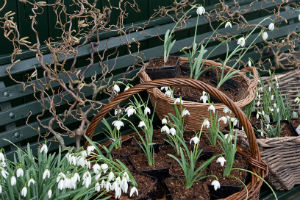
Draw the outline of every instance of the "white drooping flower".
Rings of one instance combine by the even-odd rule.
[[[238,120],[237,118],[231,118],[231,122],[233,122],[233,126],[237,126],[239,121]]]
[[[130,191],[130,195],[128,196],[132,197],[132,196],[135,192],[138,197],[138,191],[136,187],[132,187]]]
[[[209,110],[213,111],[214,114],[215,112],[215,108],[213,104],[212,104],[208,107],[208,111],[211,111]]]
[[[199,137],[196,136],[192,138],[191,137],[190,144],[195,143],[193,144],[198,144],[200,141]]]
[[[226,163],[226,159],[222,156],[223,157],[219,157],[216,162],[216,163],[220,163],[220,164],[223,168],[225,161]]]
[[[18,168],[16,172],[16,176],[19,177],[23,177],[24,173],[23,169],[22,168]]]
[[[205,12],[205,8],[203,6],[199,6],[196,11],[197,15],[203,15]]]
[[[43,174],[43,178],[42,176],[43,180],[47,178],[50,178],[50,171],[47,169],[46,169]]]
[[[181,112],[182,117],[187,116],[185,115],[190,115],[190,113],[187,109],[183,109],[182,114]]]
[[[48,150],[48,148],[46,144],[43,144],[40,150],[41,153],[45,152],[43,153],[47,154]]]
[[[112,172],[110,172],[108,176],[108,181],[110,181],[114,180],[114,173]]]
[[[232,112],[226,105],[223,110],[223,111],[225,114],[230,113],[231,115]]]
[[[207,128],[207,130],[210,126],[210,123],[208,119],[205,119],[203,122],[202,126]]]
[[[293,119],[297,119],[298,117],[298,113],[294,111],[293,110],[292,117]]]
[[[14,176],[12,176],[10,182],[11,180],[11,186],[17,185],[16,184],[16,177]]]
[[[298,16],[298,21],[300,21],[300,13]]]
[[[2,175],[4,179],[6,179],[8,175],[8,173],[4,168],[0,168],[1,172],[1,176]]]
[[[176,134],[176,130],[173,128],[170,129],[170,134],[173,136],[177,135]]]
[[[126,112],[128,117],[129,117],[134,114],[136,114],[136,110],[131,106],[130,106],[126,108],[125,111]]]
[[[165,118],[162,119],[162,124],[167,124],[167,119]]]
[[[66,179],[66,175],[62,172],[60,172],[57,177],[56,181],[57,183],[62,180]]]
[[[102,169],[105,174],[108,169],[108,166],[105,162],[104,164],[101,164],[101,169]]]
[[[0,184],[0,195],[2,192],[2,186]]]
[[[147,114],[151,114],[151,112],[150,108],[146,107],[144,110],[144,114],[147,115]]]
[[[274,23],[270,23],[268,27],[269,30],[272,31],[273,31],[275,26],[274,27]]]
[[[203,103],[207,103],[208,99],[208,96],[207,96],[205,91],[204,90],[201,97],[200,98],[200,102],[202,100]]]
[[[146,125],[144,121],[140,121],[138,127],[141,128],[145,127],[145,129],[147,129]]]
[[[95,146],[88,146],[86,151],[87,153],[87,155],[89,155],[96,149]]]
[[[169,89],[169,88],[165,86],[166,87],[161,87],[160,90],[163,91],[168,91]]]
[[[124,127],[124,123],[123,122],[119,120],[116,120],[112,122],[112,126],[113,125],[117,128],[118,132],[123,125]]]
[[[172,97],[172,92],[169,90],[168,89],[165,93],[166,96],[168,97]]]
[[[77,182],[78,181],[79,183],[80,179],[80,175],[76,172],[73,176],[72,178],[74,182]]]
[[[232,136],[228,134],[224,134],[226,135],[224,136],[226,140],[227,139],[229,141],[233,140],[232,139]]]
[[[117,93],[121,92],[120,91],[120,88],[116,83],[113,87],[113,90]]]
[[[227,124],[227,117],[223,116],[221,118],[220,117],[218,121],[220,121],[218,122],[223,121],[224,124]]]
[[[244,47],[246,43],[245,39],[246,38],[242,37],[238,39],[237,44],[241,46],[242,47]]]
[[[90,185],[92,181],[92,178],[90,173],[88,172],[90,171],[86,171],[83,175],[82,179],[83,179],[82,185],[86,185],[85,186],[87,189]]]
[[[48,191],[48,198],[50,199],[52,196],[52,190],[50,188]]]
[[[300,102],[300,98],[298,97],[297,96],[294,100],[295,103],[299,104]]]
[[[174,104],[177,104],[178,103],[182,105],[183,103],[181,99],[180,98],[176,98],[174,102]]]
[[[215,191],[219,189],[220,189],[221,186],[219,181],[217,180],[213,180],[211,184],[213,187],[214,185],[214,189]]]
[[[263,32],[262,34],[262,38],[265,42],[268,38],[268,33],[267,32]]]
[[[251,67],[252,65],[252,64],[251,60],[248,60],[248,66]]]
[[[228,27],[232,28],[232,26],[231,22],[227,22],[226,21],[225,28],[229,28]]]
[[[115,199],[119,199],[121,196],[121,192],[122,192],[120,187],[118,186],[120,185],[117,185],[114,190],[115,190]]]
[[[5,157],[3,153],[1,151],[0,153],[0,162],[5,162]]]
[[[95,185],[95,191],[100,192],[101,188],[100,184],[99,183],[98,181]]]
[[[31,178],[28,182],[28,186],[29,188],[31,184],[34,185],[35,184],[35,180]]]
[[[130,89],[130,86],[126,86],[124,90],[124,92]]]
[[[96,163],[96,164],[93,165],[93,170],[95,174],[98,174],[100,172],[101,168],[101,166],[100,165]]]
[[[170,130],[168,126],[164,125],[161,129],[161,132],[164,132],[168,134],[170,133]]]
[[[27,193],[27,189],[28,188],[24,187],[23,188],[21,191],[21,195],[24,197],[26,197]]]

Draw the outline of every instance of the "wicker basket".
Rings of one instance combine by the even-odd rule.
[[[183,107],[187,109],[190,113],[190,116],[185,119],[186,130],[200,130],[204,119],[209,117],[208,104],[201,103],[189,101],[183,101]],[[244,93],[240,101],[235,102],[238,107],[242,108],[249,104],[253,100],[255,96],[258,79],[258,73],[256,69],[251,67],[249,67],[242,70],[238,73],[242,78],[245,82],[247,86],[244,91]],[[147,90],[150,95],[150,98],[152,105],[156,105],[156,112],[160,119],[162,119],[169,113],[174,113],[174,107],[173,109],[175,99],[165,96],[158,88],[154,88],[150,90]],[[147,66],[146,64],[139,73],[140,80],[142,83],[152,81],[148,75],[145,70]],[[218,103],[214,105],[216,109],[220,114],[222,112],[225,106],[223,104]],[[210,60],[208,60],[204,63],[207,65],[221,66],[221,64]],[[255,79],[251,80],[243,74],[248,72],[252,72]],[[179,58],[179,63],[188,62],[187,58]],[[225,66],[226,70],[233,70],[231,67]],[[199,94],[203,93],[199,89]]]
[[[296,70],[289,71],[289,72],[277,75],[276,76],[278,80],[280,90],[282,95],[287,97],[292,109],[300,114],[300,106],[294,101],[295,99],[298,95],[300,91],[300,70],[298,69],[294,69]],[[263,77],[261,78],[265,85],[268,86],[270,83],[270,77]],[[273,81],[275,82],[275,77],[273,77]]]
[[[255,173],[261,177],[265,177],[267,173],[267,167],[261,161],[260,151],[259,151],[253,129],[250,123],[247,119],[243,112],[238,108],[234,102],[230,100],[227,96],[213,87],[203,83],[203,82],[190,79],[161,79],[148,82],[137,85],[124,92],[120,94],[107,104],[95,115],[86,131],[86,135],[91,139],[93,138],[93,134],[97,126],[106,115],[119,104],[131,96],[142,91],[151,89],[163,86],[188,86],[206,91],[207,92],[214,97],[218,99],[231,109],[232,111],[239,120],[243,126],[248,138],[248,143],[250,144],[249,151],[241,150],[243,148],[238,148],[238,152],[246,157],[250,165],[250,169]],[[247,185],[248,193],[248,199],[259,199],[260,188],[263,182],[262,180],[253,175],[251,177],[251,182]],[[245,200],[247,193],[245,188],[243,190],[232,195],[225,200]],[[85,141],[85,148],[89,145],[88,141]]]
[[[295,185],[300,184],[300,136],[295,137],[282,137],[262,139],[256,139],[261,152],[261,157],[264,162],[268,165],[269,173],[266,179],[276,190],[288,190],[292,189]],[[241,131],[239,133],[239,141],[247,146],[248,146],[247,138],[246,134]]]

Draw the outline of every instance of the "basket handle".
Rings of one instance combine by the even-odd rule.
[[[253,79],[250,84],[249,87],[251,89],[252,89],[256,88],[258,83],[259,77],[257,69],[254,67],[246,67],[248,68],[243,68],[243,69],[239,71],[243,74],[244,74],[248,72],[252,72],[253,74]]]
[[[171,79],[162,79],[154,80],[150,82],[147,82],[136,85],[128,90],[120,94],[107,104],[95,115],[87,129],[86,136],[92,139],[95,130],[97,126],[108,113],[123,101],[127,99],[133,95],[146,90],[163,86],[188,86],[206,91],[208,93],[218,99],[231,109],[243,126],[248,139],[251,154],[252,158],[256,159],[261,162],[260,152],[257,144],[255,135],[252,126],[241,109],[229,98],[223,93],[211,86],[200,81],[191,79],[183,78],[173,78]],[[86,139],[85,144],[85,148],[90,144]]]

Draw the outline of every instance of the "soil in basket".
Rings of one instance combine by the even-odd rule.
[[[280,137],[284,137],[295,136],[295,134],[292,129],[293,129],[292,125],[287,122],[281,122],[280,126],[283,127],[280,133]]]
[[[171,194],[167,196],[167,199],[180,200],[209,200],[209,191],[208,187],[203,181],[199,181],[195,183],[194,183],[192,187],[188,189],[185,188],[184,183],[184,179],[170,178],[172,177],[165,179],[165,182],[167,186],[170,193]]]
[[[225,93],[228,97],[234,101],[238,101],[241,100],[247,96],[245,89],[246,87],[247,89],[247,84],[243,78],[241,77],[236,77],[229,80],[222,85],[219,89],[221,92]],[[191,101],[200,102],[200,97],[203,93],[197,89],[196,89],[189,87],[175,87],[173,88],[175,96],[181,96],[185,98]],[[215,68],[208,70],[203,74],[197,79],[208,84],[214,87],[216,87],[218,82],[217,79]],[[181,73],[178,77],[185,78],[189,78],[189,73],[183,74],[185,73]],[[216,103],[220,103],[220,101],[211,97],[211,101],[215,102]]]

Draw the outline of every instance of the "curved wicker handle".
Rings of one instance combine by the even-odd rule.
[[[259,77],[258,72],[255,67],[246,67],[248,68],[244,68],[241,70],[239,71],[242,73],[252,72],[253,74],[253,79],[250,84],[249,87],[249,88],[253,89],[253,88],[257,87]]]
[[[260,153],[256,142],[256,138],[252,126],[241,109],[237,107],[233,101],[224,94],[215,88],[197,80],[181,78],[173,78],[171,79],[160,79],[149,82],[142,83],[137,85],[122,93],[115,97],[112,101],[107,104],[95,115],[87,129],[86,134],[91,140],[96,127],[108,113],[123,101],[133,95],[145,90],[165,86],[188,86],[206,91],[208,93],[222,102],[228,107],[229,107],[238,119],[242,124],[246,133],[250,147],[251,156],[261,162]],[[85,141],[85,148],[89,145],[88,141]]]

